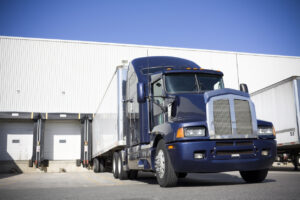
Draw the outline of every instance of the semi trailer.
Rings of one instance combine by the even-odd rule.
[[[223,73],[219,71],[204,69],[193,62],[182,58],[160,56],[135,58],[126,66],[118,66],[110,81],[104,95],[101,99],[93,120],[93,144],[92,148],[93,168],[96,173],[111,169],[114,177],[121,179],[135,179],[139,171],[148,171],[155,172],[156,179],[160,186],[165,187],[175,186],[179,178],[183,178],[189,173],[200,173],[234,171],[239,171],[243,179],[247,182],[263,182],[276,156],[276,145],[274,128],[271,122],[256,119],[255,107],[249,96],[246,84],[241,84],[241,91],[224,88]]]
[[[300,164],[300,138],[299,134],[300,112],[299,102],[300,96],[300,76],[293,76],[262,89],[251,94],[251,98],[252,98],[256,106],[257,116],[262,119],[267,119],[272,121],[276,130],[277,150],[277,154],[276,161],[280,163],[293,163],[295,170],[297,170]]]

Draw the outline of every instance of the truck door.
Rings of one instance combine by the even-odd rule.
[[[139,105],[137,101],[137,82],[137,78],[136,74],[132,68],[131,67],[131,71],[129,68],[128,76],[128,80],[127,91],[128,91],[127,96],[127,110],[128,128],[129,126],[128,133],[128,141],[130,146],[136,145],[140,143],[140,137],[139,130],[140,125],[139,112]]]

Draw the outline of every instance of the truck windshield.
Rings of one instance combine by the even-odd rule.
[[[188,73],[184,74],[180,73],[182,74],[166,74],[165,79],[166,89],[168,93],[191,93],[204,92],[210,90],[222,89],[224,86],[223,81],[221,76],[205,74],[195,73]]]

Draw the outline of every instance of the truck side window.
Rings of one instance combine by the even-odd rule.
[[[164,114],[162,108],[164,101],[162,97],[163,86],[162,83],[162,79],[159,79],[159,80],[153,83],[152,84],[152,93],[153,97],[152,102],[152,109],[153,107],[152,114],[152,128],[157,125],[164,123]]]

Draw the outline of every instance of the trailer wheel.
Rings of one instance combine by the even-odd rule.
[[[156,152],[155,160],[156,176],[158,182],[161,187],[169,187],[176,186],[178,178],[177,177],[173,167],[168,153],[166,149],[166,145],[164,141],[165,140],[160,140],[157,147]]]
[[[116,179],[117,178],[119,177],[118,170],[119,172],[118,167],[118,153],[116,152],[114,152],[113,157],[112,169],[113,175]]]
[[[184,172],[180,173],[176,173],[177,177],[180,178],[185,178],[187,175],[187,173],[182,173]]]
[[[101,173],[105,172],[105,169],[104,164],[104,162],[105,164],[104,159],[100,159],[99,162],[99,172]]]
[[[128,172],[123,169],[123,164],[124,158],[123,160],[121,152],[119,152],[118,159],[118,175],[120,176],[118,176],[120,180],[124,180],[128,179]]]
[[[31,158],[28,163],[28,167],[33,167],[33,162]]]
[[[99,159],[98,158],[94,158],[93,161],[93,170],[95,173],[99,173]]]
[[[78,159],[76,161],[76,166],[79,167],[81,166],[81,161],[82,160]]]
[[[264,170],[248,171],[240,171],[240,173],[243,179],[248,183],[258,183],[264,181],[268,173],[268,169],[262,169]]]
[[[297,171],[298,169],[298,168],[300,161],[300,156],[297,156],[297,154],[293,156],[292,162],[294,166],[294,170]]]

